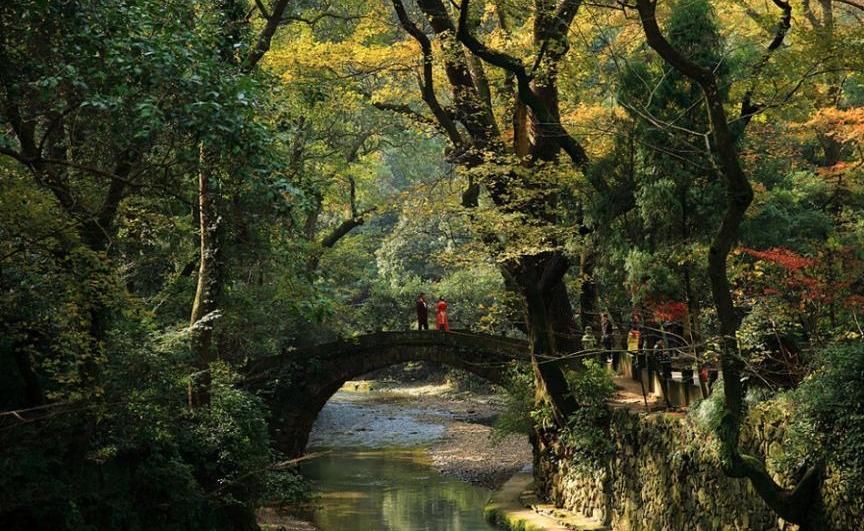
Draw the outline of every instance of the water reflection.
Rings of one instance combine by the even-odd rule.
[[[321,507],[314,513],[314,521],[321,531],[486,531],[496,529],[483,521],[482,509],[489,496],[488,490],[443,477],[435,472],[425,460],[425,453],[421,450],[402,449],[349,451],[340,449],[339,453],[330,453],[302,464],[302,472],[315,483],[315,487],[321,494]]]

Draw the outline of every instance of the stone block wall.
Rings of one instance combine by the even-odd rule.
[[[728,478],[721,471],[713,439],[696,428],[691,420],[680,414],[637,414],[621,409],[612,412],[611,434],[615,450],[610,461],[599,467],[577,466],[562,447],[543,452],[535,469],[541,492],[557,505],[599,520],[619,531],[658,530],[769,530],[792,529],[776,516],[753,490],[748,481]],[[824,523],[818,528],[828,530],[864,529],[864,501],[857,494],[853,500],[838,490],[839,479],[829,472],[822,490]],[[772,468],[783,438],[785,421],[775,414],[761,414],[757,411],[742,434],[742,443],[750,452],[763,457],[767,455],[768,471],[785,484],[782,474]]]

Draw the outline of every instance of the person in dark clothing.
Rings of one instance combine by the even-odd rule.
[[[423,292],[421,292],[418,297],[416,301],[416,309],[418,324],[418,330],[428,330],[428,305],[425,299],[425,296]]]
[[[613,364],[613,370],[617,371],[618,365],[618,353],[613,351],[613,327],[612,322],[608,314],[604,312],[601,315],[601,340],[604,351],[605,360],[608,364],[610,356]]]

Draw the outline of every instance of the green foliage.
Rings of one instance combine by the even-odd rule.
[[[634,249],[628,253],[625,263],[625,269],[627,274],[626,281],[630,285],[639,287],[632,293],[633,304],[649,302],[655,300],[673,299],[681,292],[680,279],[675,270],[671,269],[666,261],[656,254]]]
[[[757,249],[768,249],[780,246],[802,251],[808,251],[813,241],[823,239],[831,230],[832,222],[829,213],[819,208],[829,198],[832,190],[824,180],[809,172],[798,172],[790,175],[777,175],[769,173],[764,175],[769,188],[754,209],[753,215],[746,221],[742,229],[744,244]]]
[[[805,464],[823,463],[838,469],[844,491],[857,493],[860,498],[864,481],[864,464],[860,458],[864,449],[864,344],[858,341],[838,343],[827,348],[818,354],[817,369],[790,395],[798,410],[790,426],[791,442],[787,450],[788,461],[798,469]]]
[[[261,501],[266,506],[290,506],[313,500],[313,493],[311,486],[307,480],[295,470],[291,469],[277,469],[269,472],[266,476],[265,493]]]
[[[700,143],[705,142],[697,133],[708,129],[708,120],[700,88],[654,54],[635,53],[619,79],[617,99],[635,122],[623,125],[622,138],[615,147],[615,156],[631,159],[635,210],[639,214],[628,220],[619,240],[609,239],[601,245],[609,263],[604,269],[626,269],[630,304],[637,306],[668,300],[690,300],[694,306],[700,303],[693,295],[708,292],[703,256],[719,220],[722,190],[713,167],[715,163]],[[714,71],[724,80],[729,73],[729,67],[724,58],[725,43],[719,31],[715,15],[709,1],[699,0],[672,2],[665,30],[671,44],[699,64]]]
[[[579,406],[575,413],[568,418],[566,426],[559,433],[560,441],[573,454],[574,462],[581,466],[591,466],[602,462],[613,449],[608,434],[609,413],[607,402],[614,395],[615,387],[605,366],[592,359],[584,360],[581,370],[569,373],[568,381],[571,394]]]
[[[571,297],[589,280],[595,280],[603,305],[622,323],[634,307],[660,300],[688,301],[696,349],[712,344],[717,326],[703,264],[726,199],[715,156],[706,145],[708,122],[700,89],[648,50],[620,11],[579,9],[571,29],[573,40],[556,66],[549,55],[535,67],[536,80],[553,82],[563,124],[587,150],[587,168],[513,155],[513,79],[486,64],[491,120],[503,134],[490,140],[470,138],[459,90],[451,91],[441,60],[465,55],[432,37],[437,97],[475,152],[452,148],[436,129],[417,90],[418,46],[394,25],[390,4],[347,0],[293,3],[260,72],[239,69],[263,22],[250,1],[125,0],[64,2],[11,0],[0,4],[0,412],[0,527],[74,529],[207,529],[252,527],[251,510],[264,501],[282,503],[309,495],[292,470],[268,471],[273,463],[262,402],[239,388],[237,368],[256,356],[378,329],[400,330],[414,326],[413,301],[419,291],[449,299],[452,326],[515,334],[522,294],[502,280],[501,267],[562,249],[572,267],[565,281]],[[770,360],[778,336],[818,355],[797,365],[797,379],[816,369],[799,389],[783,395],[799,406],[790,458],[797,466],[811,458],[809,439],[854,482],[860,483],[860,348],[851,344],[818,348],[839,338],[860,336],[864,228],[859,111],[864,98],[861,31],[845,10],[821,28],[797,13],[792,33],[753,77],[772,30],[761,3],[680,0],[660,6],[661,25],[672,46],[718,75],[728,109],[739,108],[745,91],[764,107],[737,143],[757,196],[744,221],[741,244],[759,250],[785,246],[815,264],[796,274],[740,256],[729,261],[736,305],[743,310],[739,341],[751,367]],[[192,412],[186,405],[187,384],[193,371],[187,326],[199,262],[197,182],[202,144],[210,151],[222,263],[212,396],[210,406]],[[607,452],[605,401],[612,391],[603,367],[589,363],[569,381],[579,409],[559,435],[581,463],[599,459]],[[532,10],[508,3],[473,6],[482,40],[532,64]],[[549,404],[535,405],[533,372],[514,368],[502,431],[553,430]],[[722,410],[722,387],[691,411],[698,424],[713,433]],[[460,196],[469,179],[482,185],[478,208],[464,209]],[[605,195],[589,187],[585,177],[604,179],[613,191]],[[744,131],[744,119],[732,119],[735,134]]]
[[[666,30],[670,44],[683,52],[693,61],[705,68],[712,69],[716,68],[722,56],[722,40],[712,5],[708,0],[680,0],[673,3],[666,24]],[[675,72],[673,76],[678,77],[682,74]]]
[[[496,422],[496,438],[512,433],[529,433],[533,430],[548,431],[553,430],[577,465],[589,467],[597,464],[607,457],[612,449],[608,434],[609,413],[607,403],[614,393],[615,388],[610,375],[595,359],[583,361],[583,367],[578,371],[568,372],[568,381],[570,392],[579,406],[574,414],[568,418],[566,426],[559,430],[555,425],[549,404],[545,402],[536,403],[533,371],[529,365],[521,365],[510,369],[507,387],[508,392],[505,410]]]
[[[748,365],[764,378],[773,383],[779,383],[777,379],[787,382],[793,382],[801,377],[806,360],[801,360],[799,352],[789,352],[788,346],[798,344],[803,340],[802,327],[796,311],[788,305],[779,304],[775,301],[756,300],[740,325],[738,337],[742,355],[747,357]]]
[[[708,398],[698,401],[691,406],[688,411],[688,416],[693,422],[697,429],[709,440],[714,440],[713,438],[720,426],[725,409],[724,403],[725,397],[723,387],[722,378],[718,378],[711,388],[711,392]]]
[[[252,510],[264,501],[306,498],[308,489],[288,471],[270,474],[271,457],[264,410],[259,400],[234,387],[238,375],[224,364],[213,365],[212,402],[207,408],[190,410],[186,404],[185,354],[148,344],[125,353],[123,366],[108,372],[116,381],[109,387],[105,402],[94,403],[83,411],[58,407],[57,416],[4,435],[4,445],[12,451],[4,452],[0,498],[5,511],[0,519],[10,528],[97,529],[223,529],[252,528]],[[31,507],[38,507],[37,517],[30,513]],[[80,433],[88,433],[88,439],[80,439]],[[8,445],[12,435],[16,444]]]
[[[38,167],[4,155],[0,163],[0,401],[5,420],[0,438],[0,527],[16,529],[254,529],[254,510],[261,501],[303,496],[303,486],[287,471],[270,480],[271,450],[263,406],[257,398],[239,389],[236,370],[225,364],[214,365],[212,399],[208,407],[191,411],[187,404],[189,374],[197,370],[189,353],[188,322],[198,256],[194,203],[200,142],[204,138],[218,153],[218,183],[224,210],[227,278],[256,264],[260,275],[239,277],[226,291],[224,328],[217,340],[224,360],[278,351],[280,339],[256,334],[239,342],[251,323],[271,330],[279,315],[262,319],[261,301],[277,295],[257,280],[277,269],[260,258],[279,231],[271,228],[277,211],[270,190],[283,174],[278,155],[281,138],[259,114],[270,103],[259,76],[240,73],[236,66],[248,35],[223,17],[246,13],[244,2],[209,3],[139,0],[64,3],[17,0],[0,6],[0,53],[3,147],[26,154],[32,134],[45,145],[41,155],[56,162]],[[16,128],[16,112],[25,116],[29,126]],[[230,57],[213,53],[224,48],[227,37]],[[17,418],[7,410],[22,410]]]
[[[609,418],[608,400],[614,395],[615,387],[611,377],[604,366],[592,358],[583,361],[581,370],[569,371],[567,375],[569,391],[579,407],[567,420],[565,427],[559,429],[555,424],[550,406],[546,402],[535,404],[531,395],[533,408],[528,412],[534,428],[546,432],[552,430],[578,467],[591,467],[599,464],[608,457],[613,448],[608,434]],[[527,394],[516,394],[517,401],[513,410],[517,414],[524,410],[527,404]],[[512,414],[514,420],[524,418]],[[527,377],[523,374],[522,378],[523,386]],[[510,421],[517,426],[518,422]]]

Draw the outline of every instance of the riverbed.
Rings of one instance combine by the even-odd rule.
[[[309,450],[319,456],[302,463],[301,470],[319,494],[317,508],[305,517],[320,531],[485,531],[493,529],[483,519],[482,511],[491,491],[532,459],[526,436],[507,436],[495,445],[491,440],[491,420],[502,407],[501,400],[493,395],[456,394],[447,386],[418,386],[369,391],[370,382],[350,382],[330,400],[320,414],[310,437]],[[268,524],[284,525],[288,529],[314,529],[306,524],[286,518],[278,522],[272,514],[267,517]]]

